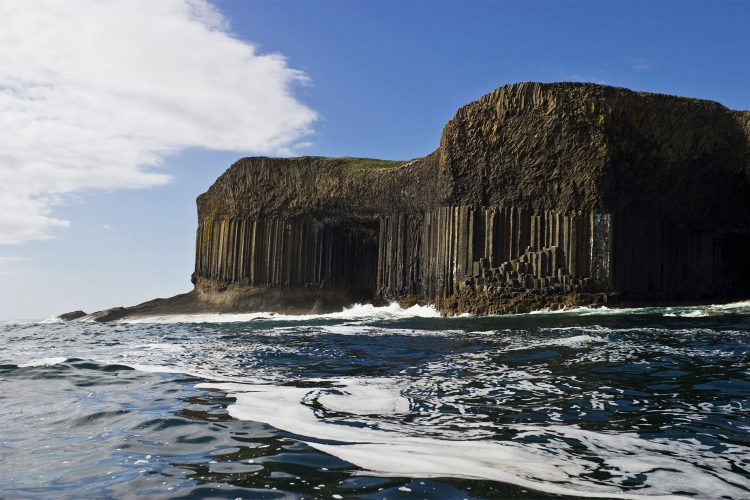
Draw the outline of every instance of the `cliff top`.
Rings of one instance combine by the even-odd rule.
[[[344,168],[353,170],[358,169],[373,169],[394,168],[399,167],[409,162],[408,161],[396,160],[386,160],[370,158],[346,157],[340,157],[336,158],[326,158],[330,160],[342,162]]]
[[[322,214],[372,213],[425,210],[440,204],[513,205],[533,209],[625,211],[709,226],[719,221],[740,223],[750,221],[750,113],[731,110],[716,102],[586,83],[565,82],[559,83],[519,83],[503,86],[460,108],[445,126],[436,152],[408,162],[357,158],[245,158],[232,165],[199,200],[199,217],[236,216],[293,216],[305,213]]]

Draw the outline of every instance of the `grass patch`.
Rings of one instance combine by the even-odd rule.
[[[378,169],[389,168],[395,168],[407,163],[412,160],[384,160],[369,158],[342,157],[338,159],[344,164],[344,167],[350,170]]]

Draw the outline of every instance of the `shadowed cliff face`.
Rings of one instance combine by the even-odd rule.
[[[746,225],[750,219],[749,186],[750,161],[748,157],[748,137],[743,121],[747,123],[748,113],[732,111],[714,102],[660,95],[628,92],[619,94],[612,98],[611,112],[606,120],[611,167],[607,176],[602,179],[601,188],[607,210],[646,217],[657,217],[694,228],[714,228]]]
[[[356,300],[402,300],[436,304],[445,313],[504,313],[615,301],[715,300],[750,295],[750,113],[730,110],[715,102],[639,92],[585,83],[522,83],[504,86],[459,109],[446,125],[436,151],[422,158],[401,162],[354,158],[244,158],[235,163],[197,200],[199,224],[196,245],[195,291],[180,300],[180,306],[225,311],[334,309]],[[168,301],[156,306],[168,309]]]

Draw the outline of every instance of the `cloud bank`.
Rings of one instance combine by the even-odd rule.
[[[259,54],[254,46],[231,35],[224,17],[205,0],[41,0],[27,1],[0,0],[0,245],[50,238],[55,228],[70,224],[55,217],[52,209],[72,193],[90,189],[137,188],[163,184],[170,179],[157,168],[166,156],[188,147],[268,154],[285,154],[310,132],[316,113],[297,100],[292,92],[294,85],[306,82],[306,75],[290,67],[280,54]]]

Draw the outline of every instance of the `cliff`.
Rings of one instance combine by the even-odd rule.
[[[402,300],[436,304],[445,314],[520,312],[538,308],[606,302],[717,300],[750,296],[750,113],[730,110],[718,103],[584,83],[522,83],[504,86],[465,106],[446,124],[437,151],[425,157],[403,162],[348,158],[244,158],[235,163],[199,198],[194,291],[187,295],[195,308],[221,311],[280,310],[294,312],[331,310],[361,300]]]

